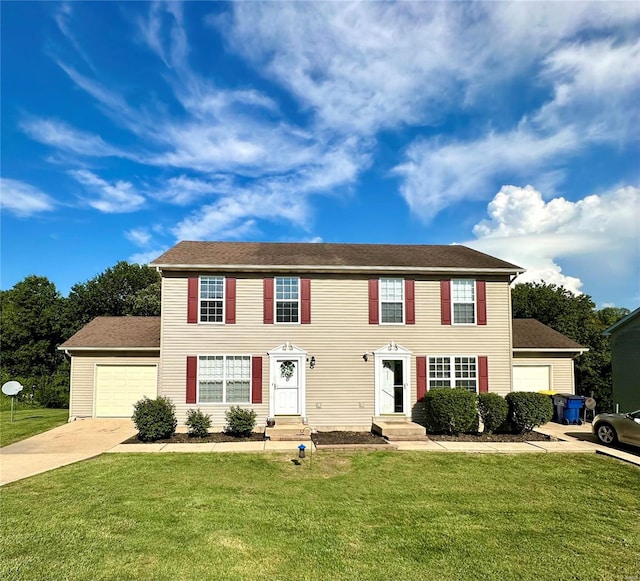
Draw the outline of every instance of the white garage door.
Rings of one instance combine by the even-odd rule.
[[[536,366],[513,366],[513,391],[525,391],[534,392],[551,389],[551,366],[544,365]]]
[[[153,365],[96,365],[96,417],[131,417],[133,413],[133,404],[144,396],[155,398],[157,394],[157,366]]]

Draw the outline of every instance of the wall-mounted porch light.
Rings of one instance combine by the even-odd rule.
[[[310,369],[314,369],[314,368],[316,364],[316,360],[315,356],[311,356],[311,358],[308,358],[309,365]]]

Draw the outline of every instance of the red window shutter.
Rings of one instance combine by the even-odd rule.
[[[186,404],[196,404],[197,384],[197,357],[188,355],[186,365]]]
[[[265,278],[263,282],[263,309],[264,313],[263,320],[264,324],[273,324],[274,320],[274,278]]]
[[[236,324],[236,279],[227,277],[225,283],[226,286],[225,291],[225,324]]]
[[[416,359],[417,385],[417,401],[419,401],[423,398],[426,393],[427,389],[427,360],[426,356],[417,356]]]
[[[300,279],[301,291],[301,324],[311,324],[311,306],[310,279]]]
[[[252,394],[251,399],[252,403],[257,404],[262,403],[262,356],[254,356],[252,359]]]
[[[196,276],[188,279],[188,304],[187,323],[197,323],[198,321],[199,288],[199,280]]]
[[[379,321],[378,312],[378,297],[379,283],[378,279],[369,279],[369,324],[377,325]]]
[[[443,280],[440,282],[441,290],[441,325],[451,325],[451,280]]]
[[[415,325],[415,281],[412,279],[405,279],[405,302],[406,324],[411,325]]]
[[[479,356],[478,361],[479,393],[488,393],[488,360],[487,356]]]
[[[476,292],[477,314],[477,325],[487,325],[486,306],[486,282],[481,280],[476,280]]]

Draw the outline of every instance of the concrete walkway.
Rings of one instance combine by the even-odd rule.
[[[0,449],[0,486],[24,478],[96,456],[108,450],[137,433],[131,420],[113,419],[87,419],[69,423]]]
[[[70,423],[0,449],[0,486],[4,484],[96,456],[104,452],[117,453],[172,453],[279,452],[298,453],[299,444],[304,443],[309,454],[312,442],[260,441],[193,444],[169,444],[157,443],[124,444],[120,443],[137,434],[131,420],[88,419]],[[571,426],[549,423],[535,430],[556,438],[556,441],[498,442],[399,441],[376,447],[381,450],[517,454],[522,453],[600,453],[620,459],[640,467],[640,452],[619,450],[598,444],[592,435],[590,425]],[[313,451],[319,452],[337,450],[371,449],[371,446],[321,446]]]

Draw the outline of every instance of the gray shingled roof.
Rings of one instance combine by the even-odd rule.
[[[81,329],[59,347],[59,349],[89,348],[94,349],[149,349],[154,348],[160,350],[160,317],[150,317],[142,316],[138,317],[128,316],[126,317],[97,317]]]
[[[513,339],[513,349],[522,349],[543,350],[547,349],[580,350],[585,350],[586,348],[569,338],[535,319],[512,319]]]
[[[398,245],[374,244],[293,243],[233,242],[202,242],[182,241],[153,261],[151,265],[169,267],[208,266],[248,266],[257,267],[294,266],[356,268],[396,267],[437,269],[442,268],[481,269],[494,269],[502,271],[523,272],[523,268],[461,245]]]

